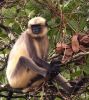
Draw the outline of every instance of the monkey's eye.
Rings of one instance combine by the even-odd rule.
[[[42,28],[40,24],[35,24],[37,25],[31,25],[32,32],[35,34],[39,34],[42,30]]]

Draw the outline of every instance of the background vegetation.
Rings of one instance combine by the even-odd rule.
[[[11,49],[14,43],[17,38],[27,27],[28,20],[34,17],[35,16],[41,16],[47,19],[48,24],[49,28],[48,35],[50,43],[49,51],[49,55],[48,59],[50,59],[55,53],[55,49],[56,43],[60,41],[63,42],[67,43],[71,42],[69,41],[72,35],[77,33],[80,34],[84,34],[89,33],[89,1],[87,0],[0,0],[0,83],[2,84],[6,84],[7,82],[6,75],[5,77],[5,72],[7,61],[8,56]],[[63,67],[61,72],[64,77],[69,80],[72,80],[84,75],[84,74],[88,75],[89,73],[89,60],[88,55],[85,63],[81,64],[82,65],[77,65],[73,63],[69,64],[65,70],[65,67]],[[88,92],[84,91],[86,92],[83,91],[75,95],[73,95],[72,99],[75,100],[89,100],[89,85],[83,89],[87,90]],[[4,98],[0,96],[0,100],[4,100]],[[3,94],[5,94],[5,92],[2,93],[2,89],[0,89],[1,93]],[[61,100],[60,97],[58,98],[55,99],[57,100]],[[39,100],[42,98],[40,96]],[[19,100],[18,98],[17,100]],[[22,98],[21,100],[23,100]]]

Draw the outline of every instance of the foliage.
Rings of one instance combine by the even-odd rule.
[[[55,47],[57,42],[59,41],[67,43],[70,43],[69,39],[70,41],[71,36],[77,33],[78,35],[78,33],[80,34],[89,33],[89,1],[87,0],[1,0],[0,3],[0,68],[3,69],[6,65],[8,55],[14,43],[17,38],[21,33],[23,31],[27,28],[27,21],[35,16],[42,16],[47,19],[48,23],[49,29],[48,35],[50,43],[49,51],[49,55],[48,59],[52,59],[51,58],[55,53]],[[69,64],[66,69],[65,68],[62,68],[62,75],[64,75],[68,80],[72,80],[76,78],[76,77],[83,76],[85,72],[88,76],[89,74],[89,66],[88,61],[89,57],[87,55],[86,59],[86,63],[85,63],[82,65],[76,65],[73,63]],[[88,100],[89,98],[89,93],[87,92],[83,93],[80,94],[82,95],[76,95],[73,97],[73,100],[84,100],[84,99]],[[4,71],[0,71],[0,79],[1,83],[7,83],[7,81],[5,75],[5,69]],[[89,85],[87,88],[89,92]],[[56,100],[61,100],[57,98]],[[77,98],[79,99],[76,99]]]

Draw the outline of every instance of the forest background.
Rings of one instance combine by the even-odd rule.
[[[49,27],[48,36],[50,43],[49,48],[48,61],[51,61],[53,57],[56,57],[61,56],[60,60],[63,65],[60,72],[69,82],[74,83],[84,78],[84,79],[87,78],[87,81],[83,81],[82,87],[77,91],[77,93],[70,95],[63,95],[60,90],[61,85],[56,84],[56,88],[59,89],[59,94],[56,93],[55,98],[56,96],[55,100],[89,100],[89,56],[88,58],[89,52],[89,1],[87,0],[0,0],[0,85],[0,100],[6,100],[7,97],[8,99],[8,93],[9,89],[4,87],[6,83],[7,85],[7,81],[5,73],[7,62],[8,56],[11,49],[19,35],[25,30],[26,30],[28,21],[32,18],[36,16],[41,16],[47,19],[48,27]],[[23,94],[17,93],[18,94],[14,94],[12,98],[14,99],[14,98],[18,100],[24,100],[31,96]],[[37,100],[43,100],[44,95],[44,91],[42,89],[39,94],[38,98],[40,98]],[[33,100],[35,96],[32,96],[31,95],[32,100]],[[65,51],[65,48],[69,50]]]

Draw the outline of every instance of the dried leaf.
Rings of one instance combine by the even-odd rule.
[[[89,35],[86,35],[82,37],[80,41],[81,44],[89,46]]]
[[[79,51],[79,46],[78,35],[73,35],[72,40],[72,49],[75,53]]]
[[[89,47],[85,47],[82,45],[80,45],[80,51],[85,52],[89,51]]]
[[[65,51],[65,55],[68,56],[72,56],[73,52],[74,51],[70,48],[67,48]]]
[[[80,50],[83,52],[87,51],[86,50],[86,48],[82,45],[80,45]]]
[[[62,59],[62,63],[64,63],[68,61],[69,59],[70,61],[70,57],[71,58],[73,54],[73,50],[70,48],[66,48],[68,49],[65,49],[64,55]]]
[[[57,43],[56,48],[56,52],[60,54],[61,53],[66,49],[64,48],[68,48],[69,46],[67,44],[60,42],[61,43]]]
[[[69,59],[69,57],[65,55],[66,56],[63,56],[61,63],[63,64],[67,62]]]

